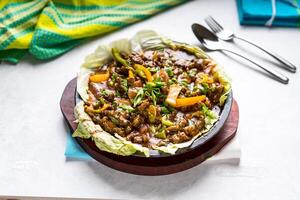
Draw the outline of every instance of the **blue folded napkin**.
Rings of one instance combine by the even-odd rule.
[[[245,25],[265,25],[273,26],[296,27],[300,27],[300,0],[237,0],[237,4],[239,16],[240,24]],[[267,24],[268,20],[270,22]]]
[[[65,157],[68,159],[74,160],[72,159],[79,160],[92,160],[92,156],[91,158],[79,145],[76,141],[71,135],[72,134],[67,134],[67,142],[65,152]]]

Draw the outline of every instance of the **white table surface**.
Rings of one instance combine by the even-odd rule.
[[[68,129],[64,123],[59,106],[60,97],[67,82],[74,77],[85,56],[96,48],[98,44],[105,43],[123,37],[130,37],[137,31],[143,29],[154,29],[176,40],[192,43],[198,43],[190,30],[190,25],[194,22],[202,22],[203,18],[210,14],[217,18],[227,27],[233,28],[238,34],[246,36],[281,54],[300,67],[300,29],[286,28],[245,27],[239,26],[235,1],[213,0],[201,0],[190,2],[149,19],[98,39],[93,40],[84,44],[56,59],[46,62],[37,61],[29,57],[16,66],[1,63],[0,73],[0,195],[30,195],[102,198],[135,199],[253,199],[300,199],[300,72],[293,74],[272,66],[290,77],[290,83],[286,86],[264,76],[237,60],[217,52],[210,53],[226,70],[232,78],[234,95],[240,106],[240,121],[238,133],[241,141],[242,149],[242,156],[240,166],[232,165],[200,165],[184,172],[166,176],[152,177],[132,175],[116,171],[101,164],[75,161],[71,162],[65,160],[64,153]]]

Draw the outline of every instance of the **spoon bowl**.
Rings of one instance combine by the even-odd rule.
[[[235,52],[229,49],[221,42],[219,42],[218,38],[215,34],[210,31],[205,27],[199,24],[195,23],[191,27],[194,34],[203,46],[207,49],[213,51],[218,51],[225,52],[223,51],[229,52],[238,56],[250,62],[258,67],[268,74],[270,77],[282,83],[287,84],[288,84],[289,80],[288,78],[275,70],[268,68],[257,63],[251,59],[245,56]]]

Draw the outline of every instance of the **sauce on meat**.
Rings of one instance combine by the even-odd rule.
[[[205,126],[205,116],[202,110],[204,106],[210,108],[218,104],[220,96],[223,94],[224,87],[214,74],[215,63],[209,59],[200,59],[181,50],[164,49],[159,51],[148,50],[142,54],[134,53],[130,55],[120,54],[127,64],[114,61],[104,66],[100,67],[95,73],[110,73],[109,80],[99,83],[89,82],[88,92],[90,96],[89,100],[85,105],[85,110],[96,124],[98,124],[107,132],[111,134],[117,134],[134,143],[137,143],[150,148],[154,145],[159,146],[163,146],[169,143],[181,143],[190,140],[202,130]],[[169,94],[171,85],[175,85],[180,88],[178,96],[184,104],[185,101],[192,101],[192,97],[204,97],[202,101],[196,102],[191,105],[178,107],[172,106],[166,102],[166,98]]]

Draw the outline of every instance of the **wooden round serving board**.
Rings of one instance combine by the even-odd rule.
[[[141,175],[164,175],[179,172],[194,167],[215,154],[222,149],[222,147],[230,141],[235,135],[238,127],[239,111],[237,102],[233,100],[231,111],[227,120],[221,130],[213,137],[205,143],[185,153],[162,157],[149,157],[149,158],[133,156],[120,156],[99,150],[94,143],[90,140],[79,138],[75,138],[76,140],[85,151],[96,160],[108,166],[117,170],[129,173]],[[61,97],[60,106],[64,117],[72,132],[77,128],[77,124],[75,122],[74,111],[74,107],[76,103],[76,78],[73,78],[67,85]]]

